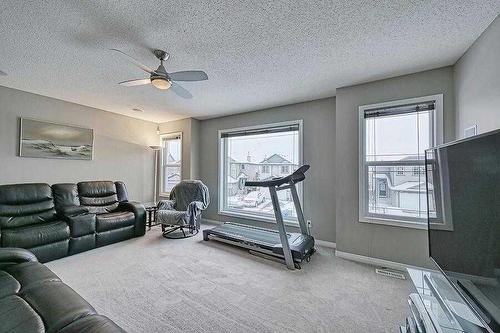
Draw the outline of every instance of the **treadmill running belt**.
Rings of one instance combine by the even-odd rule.
[[[271,246],[281,243],[280,237],[278,231],[268,230],[263,230],[259,228],[250,227],[238,224],[226,223],[211,230],[213,234],[223,234],[237,238],[243,240],[253,241]],[[287,233],[288,237],[291,236]]]

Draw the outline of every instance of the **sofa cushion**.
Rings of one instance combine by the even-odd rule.
[[[125,227],[129,226],[133,226],[135,222],[135,216],[132,212],[122,211],[120,212],[116,212],[104,214],[97,215],[96,219],[97,221],[97,230],[98,232],[111,230]]]
[[[59,184],[55,184],[50,187],[52,187],[53,195],[56,207],[75,206],[80,205],[78,194],[77,185],[72,183],[61,183]]]
[[[88,181],[86,182],[80,182],[77,184],[78,190],[78,194],[83,197],[103,197],[108,196],[113,194],[117,194],[116,189],[114,182],[110,181]]]
[[[20,290],[21,286],[19,282],[12,276],[4,271],[0,271],[0,299],[7,296],[14,295]]]
[[[62,258],[68,255],[69,243],[69,238],[61,241],[47,244],[27,249],[35,254],[39,261],[43,263]]]
[[[0,300],[0,333],[30,332],[45,332],[44,323],[40,317],[26,301],[16,295],[12,295],[1,299]]]
[[[12,229],[2,229],[2,247],[14,247],[31,248],[42,245],[69,239],[70,234],[68,224],[59,220],[55,222]]]
[[[8,274],[11,278],[16,280],[20,286],[20,290],[29,288],[37,284],[47,281],[60,281],[59,277],[56,275],[49,269],[45,266],[36,261],[34,262],[27,262],[19,264],[11,265],[4,267],[0,271],[0,273]]]
[[[72,289],[60,281],[44,281],[36,286],[26,289],[22,289],[19,295],[43,318],[47,332],[53,332],[58,331],[72,322],[88,315],[95,314],[95,309]]]
[[[128,201],[128,192],[124,182],[120,181],[116,181],[115,184],[116,189],[117,193],[118,201],[120,202],[124,202]]]
[[[32,184],[23,184],[1,185],[0,188],[0,203],[8,205],[22,205],[37,202],[52,200],[52,192],[50,187],[48,184],[38,183],[34,183]]]

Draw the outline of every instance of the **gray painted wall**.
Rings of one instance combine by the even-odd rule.
[[[427,231],[407,228],[363,223],[359,223],[358,202],[358,107],[363,105],[443,93],[444,101],[444,133],[445,141],[453,140],[455,121],[454,115],[453,72],[451,67],[443,68],[359,85],[337,89],[336,106],[336,159],[336,221],[337,249],[341,251],[413,265],[426,266],[430,264],[428,258]]]
[[[335,165],[334,161],[335,147],[335,98],[329,98],[320,100],[279,107],[258,111],[206,120],[201,121],[200,128],[200,173],[202,181],[210,188],[211,205],[204,214],[204,218],[221,221],[232,221],[269,227],[273,224],[218,215],[218,195],[217,191],[218,167],[218,130],[293,120],[303,119],[303,149],[304,163],[311,163],[311,168],[306,177],[304,185],[304,199],[303,208],[306,219],[311,219],[313,225],[312,232],[315,237],[322,240],[334,242],[336,238],[335,219],[335,189],[334,185]]]
[[[51,184],[61,182],[75,182],[87,180],[121,180],[126,183],[131,199],[145,202],[152,201],[153,191],[154,155],[148,145],[158,145],[158,137],[156,133],[156,124],[76,104],[0,86],[0,158],[2,169],[0,175],[0,184],[31,182],[45,182]],[[90,161],[81,161],[52,159],[26,158],[18,156],[19,138],[19,117],[26,117],[55,122],[75,125],[94,129],[94,159]]]
[[[456,105],[457,115],[457,124],[456,129],[458,138],[464,137],[464,129],[477,123],[479,133],[486,132],[500,127],[500,15],[493,22],[457,63],[454,68]]]
[[[182,132],[182,179],[200,179],[199,167],[200,157],[199,158],[200,150],[200,121],[193,118],[187,118],[179,120],[159,124],[161,134],[165,134]],[[158,183],[160,180],[160,175],[158,173]],[[159,189],[159,182],[158,184],[158,191]],[[159,173],[162,171],[158,170]]]

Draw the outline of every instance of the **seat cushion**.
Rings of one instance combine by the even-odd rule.
[[[8,229],[2,229],[2,247],[12,247],[31,248],[47,244],[69,239],[70,233],[68,225],[63,220],[49,223],[18,228]]]
[[[172,225],[180,225],[178,226],[186,225],[188,222],[187,212],[185,211],[167,210],[159,210],[157,213],[157,221],[161,223],[161,224]]]
[[[97,232],[116,229],[134,225],[135,221],[135,215],[131,212],[127,212],[116,212],[97,215],[96,220],[97,218]]]
[[[0,299],[0,333],[8,333],[45,332],[44,323],[38,314],[31,307],[26,301],[15,295],[14,295],[3,298]]]

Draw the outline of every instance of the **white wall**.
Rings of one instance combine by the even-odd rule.
[[[336,153],[335,157],[336,165],[336,177],[335,188],[337,201],[336,206],[336,241],[338,250],[360,255],[420,266],[429,266],[428,254],[427,231],[407,228],[363,223],[359,222],[358,201],[358,168],[359,164],[358,151],[358,106],[409,98],[439,94],[443,94],[444,120],[444,135],[445,141],[453,140],[455,121],[454,115],[453,72],[451,66],[439,69],[348,87],[337,89],[336,106]]]
[[[156,124],[76,104],[0,86],[0,184],[32,182],[43,182],[51,184],[62,182],[75,182],[87,180],[121,180],[126,183],[129,193],[130,199],[146,202],[152,201],[153,191],[154,154],[148,145],[157,145],[159,140],[156,134]],[[19,117],[25,117],[90,128],[94,129],[94,159],[89,161],[31,158],[19,157]]]
[[[480,37],[469,49],[456,64],[454,68],[457,118],[456,132],[458,138],[464,138],[464,129],[476,124],[478,125],[478,132],[481,133],[500,128],[500,15],[495,20],[483,33]]]

